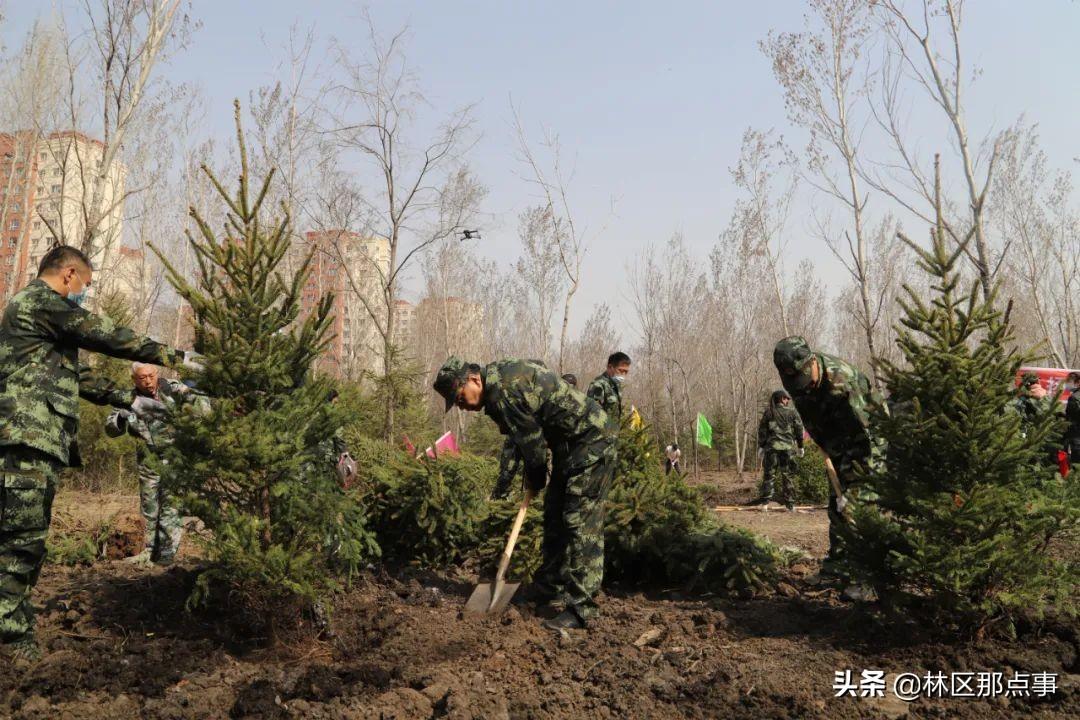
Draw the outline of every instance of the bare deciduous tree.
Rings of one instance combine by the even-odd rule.
[[[986,231],[984,212],[996,162],[1001,148],[1002,134],[989,135],[980,143],[973,143],[969,134],[966,112],[967,93],[979,70],[964,64],[961,37],[964,0],[879,0],[873,4],[887,38],[879,104],[874,114],[892,142],[897,157],[893,162],[877,163],[877,172],[865,175],[874,187],[885,193],[924,221],[934,224],[934,177],[916,155],[913,143],[906,135],[903,118],[905,111],[901,98],[904,81],[911,81],[944,115],[957,153],[964,180],[966,209],[958,214],[964,221],[947,223],[955,242],[970,229],[973,233],[974,251],[964,250],[976,272],[984,293],[988,298],[1007,253],[1007,245],[995,252]],[[945,40],[939,41],[938,33],[944,34]]]
[[[469,105],[452,113],[427,140],[417,139],[416,112],[425,103],[404,55],[404,30],[384,42],[368,17],[369,57],[360,60],[352,56],[353,43],[336,43],[337,69],[341,76],[331,89],[338,102],[330,114],[330,131],[341,149],[352,153],[378,177],[378,191],[364,198],[371,223],[368,230],[385,241],[389,256],[371,258],[381,284],[379,308],[372,306],[370,316],[382,340],[383,378],[389,381],[393,374],[396,302],[401,279],[411,260],[427,248],[462,231],[462,213],[443,214],[443,195],[454,182],[457,160],[468,147],[473,117]],[[391,382],[387,386],[384,417],[385,439],[393,439],[397,395]]]
[[[807,148],[809,182],[823,194],[839,203],[850,217],[850,225],[845,221],[835,233],[824,220],[818,223],[819,233],[854,281],[859,301],[854,318],[862,329],[869,355],[876,356],[875,335],[875,303],[880,306],[881,298],[875,298],[869,273],[869,254],[865,215],[868,198],[860,186],[859,161],[861,134],[856,105],[866,97],[868,80],[861,67],[871,34],[869,6],[864,0],[812,0],[803,32],[797,33],[771,33],[761,47],[772,62],[774,74],[784,91],[787,110],[791,120],[808,131],[810,138]]]
[[[791,327],[788,321],[788,300],[785,285],[783,261],[787,246],[785,228],[796,187],[795,160],[781,139],[774,139],[773,131],[762,132],[749,128],[744,132],[738,164],[731,170],[732,181],[748,196],[737,201],[728,231],[741,242],[741,251],[749,255],[763,257],[770,276],[770,283],[779,316],[780,329],[789,336]]]
[[[1073,182],[1070,172],[1051,170],[1050,160],[1040,145],[1036,127],[1018,124],[1003,141],[992,193],[992,216],[1002,235],[1011,239],[1014,249],[1007,264],[1019,286],[1018,309],[1027,308],[1035,320],[1039,339],[1045,341],[1052,359],[1058,367],[1071,368],[1080,362],[1080,218],[1073,204]]]

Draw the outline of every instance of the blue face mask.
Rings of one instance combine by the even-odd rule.
[[[70,292],[66,295],[66,299],[74,303],[79,306],[81,306],[87,297],[88,291],[85,286],[79,293]]]

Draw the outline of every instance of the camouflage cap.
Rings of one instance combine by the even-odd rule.
[[[800,336],[790,336],[781,340],[775,345],[773,356],[774,364],[781,376],[785,389],[790,390],[801,390],[808,386],[811,381],[810,373],[804,371],[815,356],[804,338]]]
[[[566,373],[561,376],[562,381],[563,380],[573,387],[577,387],[578,382],[577,375],[570,373]]]
[[[772,393],[771,398],[771,402],[776,403],[780,402],[784,398],[790,399],[789,393],[785,390],[777,390]]]
[[[458,391],[466,376],[466,363],[461,359],[452,355],[443,365],[438,372],[433,387],[445,400],[445,413],[455,404]]]
[[[1027,372],[1023,374],[1020,383],[1020,387],[1027,388],[1033,385],[1039,384],[1039,376],[1035,373]]]

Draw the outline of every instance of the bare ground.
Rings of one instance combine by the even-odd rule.
[[[291,718],[879,718],[883,717],[1080,718],[1080,638],[1075,624],[1024,631],[1016,642],[937,643],[916,627],[880,630],[865,609],[840,602],[834,593],[804,581],[816,569],[813,559],[791,567],[775,595],[744,601],[666,593],[647,595],[614,589],[602,598],[603,615],[588,631],[559,636],[543,630],[527,607],[513,607],[498,619],[464,616],[460,610],[475,578],[409,572],[368,574],[337,599],[329,636],[273,651],[253,649],[227,618],[182,609],[195,577],[191,558],[175,568],[142,570],[114,561],[81,568],[47,567],[35,595],[46,656],[37,666],[18,672],[0,670],[0,718]],[[865,668],[902,672],[998,670],[1059,673],[1059,692],[1047,698],[919,700],[909,705],[895,699],[833,699],[831,687],[836,670]],[[820,556],[827,524],[823,512],[797,513],[724,512],[723,518]],[[734,500],[748,498],[731,479],[716,478],[717,492]]]

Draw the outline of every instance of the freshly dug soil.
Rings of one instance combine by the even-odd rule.
[[[883,633],[864,612],[803,581],[810,566],[796,566],[776,596],[745,601],[613,593],[602,599],[603,615],[590,629],[560,636],[544,629],[528,609],[516,605],[497,618],[466,617],[461,612],[470,584],[434,575],[366,576],[353,590],[338,597],[329,637],[275,650],[255,649],[235,635],[227,618],[185,612],[183,605],[195,577],[191,569],[141,570],[117,562],[76,569],[48,567],[35,597],[44,605],[39,629],[48,654],[29,671],[0,673],[0,716],[18,718],[440,718],[715,718],[843,718],[910,717],[1004,718],[1009,717],[1071,718],[1080,716],[1078,631],[1075,625],[1024,635],[1019,641],[946,644],[924,640],[914,629]],[[899,701],[895,699],[833,699],[831,687],[836,670],[868,668],[902,672],[998,670],[1059,673],[1059,691],[1049,699]]]
[[[47,567],[33,597],[41,608],[39,634],[47,654],[30,669],[0,668],[0,718],[491,718],[972,718],[1080,718],[1080,628],[1074,623],[1023,631],[1018,641],[942,642],[917,626],[882,630],[866,609],[839,601],[835,591],[812,584],[816,561],[807,560],[788,569],[775,595],[748,600],[612,591],[601,599],[603,614],[588,630],[558,635],[544,629],[528,607],[516,604],[494,619],[462,615],[462,608],[476,578],[405,571],[389,574],[374,570],[336,598],[328,630],[318,639],[266,649],[225,611],[188,613],[183,607],[196,577],[194,559],[170,568],[141,569],[116,561],[83,568]],[[833,698],[834,672],[877,668],[888,673],[991,670],[1058,673],[1058,692],[1047,698],[917,700],[909,705],[895,698]],[[811,550],[827,527],[817,516],[773,512],[724,514],[754,519],[762,533],[783,534],[797,517],[800,526],[787,540]]]

